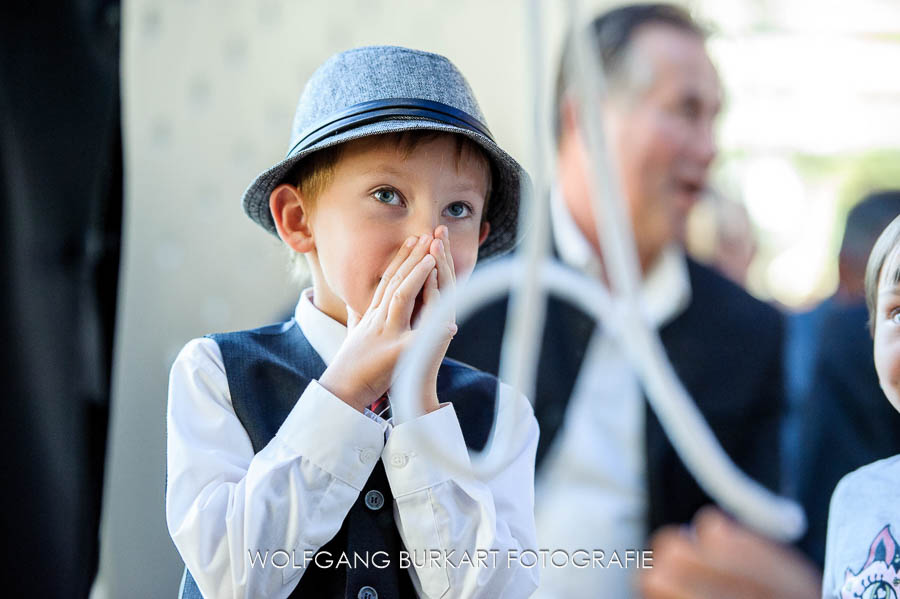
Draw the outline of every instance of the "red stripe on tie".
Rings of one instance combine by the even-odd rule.
[[[376,414],[380,414],[382,410],[386,408],[388,404],[388,397],[386,393],[372,403],[369,409]]]

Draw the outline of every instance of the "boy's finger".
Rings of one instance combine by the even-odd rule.
[[[448,227],[443,225],[437,229],[441,229],[440,236],[442,241],[447,260],[448,261],[453,278],[455,284],[455,266],[450,248],[451,248],[450,244],[449,231]]]
[[[419,238],[410,235],[404,242],[382,275],[370,303],[370,309],[379,305],[383,296],[385,290],[389,282],[400,266],[404,262],[418,242]]]
[[[434,257],[430,254],[425,254],[418,264],[411,270],[403,282],[393,293],[389,301],[387,317],[387,326],[397,329],[406,329],[410,327],[410,321],[416,298],[423,287],[430,273],[434,269],[435,263]]]
[[[434,268],[429,274],[425,284],[423,296],[424,303],[429,305],[434,301],[439,300],[440,292],[439,294],[437,281],[438,273],[437,268]]]
[[[384,289],[378,309],[385,311],[389,309],[392,302],[392,296],[403,283],[413,269],[418,265],[422,258],[428,251],[430,245],[431,235],[424,235],[418,238],[417,242],[411,250],[410,253],[389,279],[387,284]]]
[[[436,232],[442,237],[436,240],[432,245],[435,249],[438,257],[437,262],[438,279],[437,281],[439,290],[452,290],[456,281],[452,261],[452,257],[449,251],[448,242],[448,230],[446,226],[440,226]],[[448,317],[451,322],[455,322],[455,311]]]
[[[440,298],[440,293],[438,289],[437,278],[437,270],[435,267],[429,274],[424,285],[423,296],[423,304],[416,318],[416,322],[411,324],[414,328],[422,321],[423,315],[427,314],[430,310],[431,306],[436,305]]]
[[[429,275],[425,285],[424,298],[422,307],[418,314],[416,326],[434,310],[436,309],[441,297],[441,293],[438,283],[438,269],[435,267]],[[435,339],[433,359],[438,366],[444,357],[451,341],[458,331],[453,316],[450,316],[450,321],[445,323],[445,327],[440,329],[435,335],[441,339]]]
[[[436,258],[438,281],[438,287],[441,289],[447,289],[451,288],[455,281],[451,266],[447,259],[446,247],[441,239],[435,239],[431,245],[431,253]]]

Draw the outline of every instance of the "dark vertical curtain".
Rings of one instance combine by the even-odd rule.
[[[98,534],[109,409],[110,377],[118,273],[122,204],[122,162],[119,75],[119,2],[72,0],[24,2],[7,2],[0,9],[0,253],[0,316],[2,439],[7,451],[2,498],[6,573],[0,587],[7,596],[52,597],[87,597],[98,565]]]

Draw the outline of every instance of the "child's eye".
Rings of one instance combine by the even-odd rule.
[[[463,218],[469,216],[472,212],[471,208],[467,204],[463,202],[454,202],[445,209],[448,215],[454,218]]]
[[[894,324],[900,324],[900,307],[896,307],[891,309],[889,313],[889,317]]]
[[[394,189],[384,188],[375,191],[373,195],[377,201],[391,205],[398,205],[400,201],[399,195]]]

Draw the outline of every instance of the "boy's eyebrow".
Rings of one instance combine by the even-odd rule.
[[[402,169],[394,167],[392,164],[387,163],[385,164],[380,164],[373,167],[364,171],[364,174],[378,174],[385,173],[399,176],[407,173]]]
[[[461,181],[451,187],[451,191],[467,191],[480,192],[479,188],[478,183]]]
[[[395,167],[389,163],[376,165],[362,172],[366,175],[373,175],[387,174],[397,176],[403,176],[408,174],[408,170]],[[470,191],[479,192],[477,184],[462,180],[451,187],[451,191]]]

